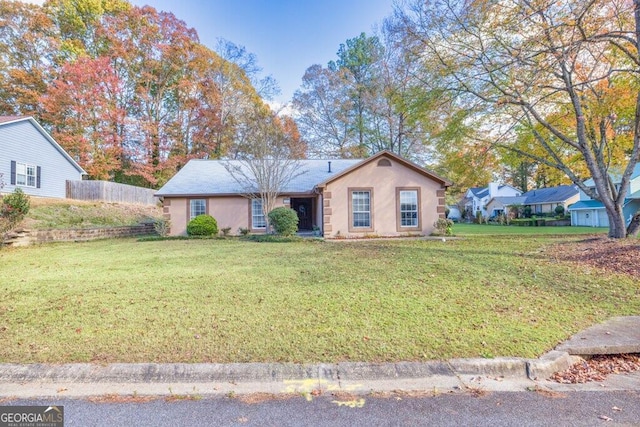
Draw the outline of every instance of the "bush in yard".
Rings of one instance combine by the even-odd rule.
[[[290,236],[294,234],[298,231],[298,217],[296,211],[290,208],[283,207],[279,207],[272,210],[268,215],[270,223],[277,234],[285,236]]]
[[[26,215],[30,208],[30,201],[29,196],[25,194],[19,187],[14,193],[4,196],[0,196],[0,247],[5,240],[5,233],[12,230]],[[2,188],[2,182],[0,178],[0,188]]]
[[[555,209],[555,214],[558,216],[563,216],[565,211],[564,207],[561,205],[557,205]]]
[[[434,227],[438,230],[438,234],[442,235],[443,236],[451,236],[452,234],[453,221],[443,218],[439,218],[438,220],[434,222]]]
[[[154,222],[154,229],[159,236],[164,237],[168,236],[170,229],[170,221],[166,219],[159,219]]]
[[[218,234],[218,230],[217,221],[213,217],[209,215],[204,214],[197,216],[190,221],[187,226],[187,234],[190,236],[213,236]]]
[[[21,221],[29,211],[30,207],[30,201],[29,196],[24,193],[21,188],[17,188],[14,193],[7,195],[2,198],[2,204],[0,208],[0,215],[14,224]]]

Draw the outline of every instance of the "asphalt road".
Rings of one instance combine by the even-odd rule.
[[[493,392],[476,395],[470,393],[412,396],[391,393],[381,397],[350,395],[332,396],[326,395],[306,398],[299,396],[278,399],[271,396],[266,398],[256,395],[248,399],[244,397],[222,397],[198,399],[163,398],[147,401],[140,399],[101,398],[100,402],[82,399],[36,400],[4,400],[0,405],[64,405],[65,426],[288,426],[549,426],[640,426],[640,391],[531,392]]]

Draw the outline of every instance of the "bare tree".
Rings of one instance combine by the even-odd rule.
[[[255,110],[252,115],[245,120],[242,131],[243,151],[237,155],[235,160],[228,160],[223,164],[227,170],[237,183],[242,187],[243,195],[248,198],[261,200],[266,223],[266,229],[270,230],[268,215],[276,206],[277,199],[294,179],[308,172],[301,167],[300,162],[295,156],[294,142],[275,113],[259,110]]]

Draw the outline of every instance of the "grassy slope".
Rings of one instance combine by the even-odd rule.
[[[640,310],[640,285],[625,277],[617,277],[544,258],[544,245],[568,242],[576,237],[494,236],[443,242],[436,240],[386,240],[347,242],[252,243],[235,240],[205,240],[138,242],[126,239],[75,244],[59,244],[0,251],[0,342],[0,362],[224,362],[279,361],[302,362],[418,360],[484,356],[512,356],[535,357],[586,326],[613,315],[634,314]]]
[[[134,225],[151,218],[158,218],[162,216],[161,209],[157,206],[150,206],[130,204],[123,204],[100,202],[93,202],[63,199],[52,199],[31,197],[31,208],[23,224],[26,228],[83,228],[130,225]]]

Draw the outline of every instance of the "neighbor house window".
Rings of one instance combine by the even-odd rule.
[[[400,206],[400,227],[418,227],[418,194],[417,190],[399,190]]]
[[[263,204],[261,199],[251,199],[251,227],[254,229],[266,229],[266,221],[265,216],[263,210]]]
[[[204,199],[191,199],[190,202],[190,219],[192,219],[199,215],[206,214],[206,200]]]
[[[350,191],[350,204],[351,228],[355,231],[363,231],[372,229],[371,201],[372,197],[372,191],[368,189],[354,189]]]
[[[36,166],[20,163],[16,163],[16,184],[18,185],[32,187],[36,187]]]

